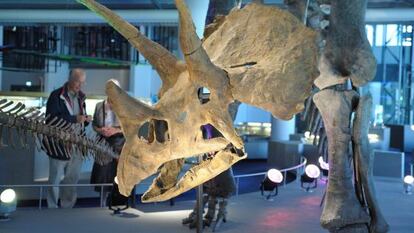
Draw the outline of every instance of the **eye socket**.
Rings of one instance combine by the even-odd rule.
[[[201,104],[205,104],[209,102],[210,100],[210,90],[208,88],[204,87],[200,87],[200,89],[199,87],[197,91],[198,97],[198,98]]]

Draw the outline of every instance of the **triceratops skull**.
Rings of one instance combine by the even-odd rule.
[[[246,157],[243,148],[243,143],[236,133],[232,125],[232,120],[227,110],[230,103],[237,99],[269,110],[275,115],[285,119],[302,110],[303,101],[310,94],[312,82],[318,73],[316,69],[317,51],[315,44],[315,34],[304,27],[294,16],[275,8],[270,8],[256,4],[238,11],[230,17],[242,17],[246,18],[235,29],[235,35],[244,35],[245,43],[256,42],[259,49],[241,47],[244,58],[237,61],[236,50],[232,38],[226,41],[228,47],[223,48],[217,45],[214,35],[223,35],[223,30],[227,30],[225,22],[209,37],[206,51],[196,33],[189,13],[183,0],[176,0],[176,5],[179,13],[180,27],[179,39],[185,62],[180,61],[167,50],[143,36],[137,29],[103,6],[91,0],[77,0],[103,17],[131,43],[150,62],[160,75],[163,83],[159,95],[159,102],[154,106],[149,106],[129,96],[112,82],[108,82],[106,90],[115,112],[120,121],[126,140],[119,161],[117,174],[120,192],[128,196],[133,186],[161,169],[160,177],[167,174],[169,165],[175,170],[181,168],[180,160],[205,153],[216,154],[192,168],[178,181],[173,179],[174,184],[161,185],[155,180],[149,190],[143,196],[143,202],[167,200],[200,184],[216,176],[236,162]],[[271,28],[270,32],[265,37],[255,33],[243,33],[244,24],[250,21],[245,17],[253,15]],[[151,128],[149,140],[138,137],[138,132],[145,122],[158,122],[166,122],[166,127],[163,132],[156,132],[157,127]],[[200,127],[209,123],[221,133],[222,137],[210,139],[203,139]],[[211,94],[207,103],[200,102],[198,92],[201,87],[209,88]],[[228,62],[217,50],[231,51]],[[278,35],[278,29],[283,29],[288,35]],[[259,17],[264,9],[269,17]],[[210,60],[207,52],[213,57],[217,66]],[[253,91],[243,95],[242,91],[248,89]],[[161,141],[157,135],[161,133],[165,135]],[[298,71],[300,75],[296,80],[294,71]],[[270,92],[260,93],[261,90],[275,90]],[[285,51],[279,55],[277,51]],[[241,43],[240,38],[235,38]]]

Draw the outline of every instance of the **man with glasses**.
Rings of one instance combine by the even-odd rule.
[[[81,90],[82,86],[85,84],[86,78],[84,70],[80,69],[74,69],[70,71],[68,81],[61,87],[53,91],[48,98],[46,109],[46,115],[49,117],[46,123],[50,122],[55,117],[62,119],[69,123],[79,123],[83,125],[83,127],[87,126],[92,119],[86,114],[85,95]],[[49,183],[57,185],[60,184],[77,184],[80,174],[82,163],[82,155],[78,154],[72,154],[69,158],[62,154],[63,149],[59,150],[58,147],[62,148],[63,144],[55,143],[55,145],[49,145],[47,148],[47,153],[49,157]],[[63,208],[72,208],[76,202],[77,196],[76,187],[63,186],[65,187],[49,187],[47,197],[48,208],[58,208],[58,203],[59,195],[60,193],[60,206]]]

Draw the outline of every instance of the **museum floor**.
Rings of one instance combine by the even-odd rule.
[[[94,232],[101,233],[160,233],[164,232],[175,233],[195,232],[195,230],[190,230],[185,226],[181,225],[181,219],[187,216],[195,201],[178,201],[174,206],[164,203],[139,205],[137,209],[129,209],[123,217],[117,216],[112,216],[110,211],[104,208],[44,209],[40,210],[33,208],[20,208],[13,214],[11,222],[0,222],[0,233],[33,233],[37,232],[58,233],[90,233]],[[263,199],[258,192],[243,194],[232,198],[228,207],[228,223],[223,223],[217,232],[230,233],[313,233],[326,232],[319,225],[319,217],[322,210],[319,206],[325,186],[321,184],[316,191],[311,193],[305,192],[299,188],[299,183],[293,182],[279,189],[279,195],[271,202]],[[376,178],[377,195],[383,212],[391,227],[391,233],[414,233],[414,195],[403,195],[402,190],[402,185],[399,180]],[[212,232],[208,228],[203,232]]]

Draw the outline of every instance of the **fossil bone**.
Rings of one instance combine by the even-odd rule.
[[[337,232],[334,230],[350,226],[356,226],[355,232],[359,232],[356,229],[366,229],[366,225],[370,219],[368,215],[361,206],[356,196],[352,178],[353,174],[350,162],[349,144],[351,140],[351,136],[350,119],[354,104],[357,102],[358,94],[354,91],[337,91],[330,89],[325,89],[314,95],[313,99],[320,112],[323,119],[328,140],[329,160],[330,173],[329,174],[329,180],[326,192],[325,204],[321,218],[321,223],[323,227],[328,229],[332,232]]]
[[[372,104],[372,100],[371,96],[362,96],[356,110],[356,114],[353,125],[353,149],[358,166],[357,167],[358,174],[360,178],[360,183],[362,186],[362,193],[365,195],[371,217],[370,232],[375,233],[382,233],[387,232],[389,227],[382,214],[376,200],[375,193],[375,187],[372,180],[373,158],[373,153],[370,147],[368,138],[370,110]]]
[[[310,94],[314,78],[319,74],[316,67],[317,59],[316,33],[308,28],[304,27],[299,20],[287,12],[280,9],[259,4],[250,4],[239,10],[233,10],[217,30],[208,37],[203,44],[213,63],[221,67],[228,73],[234,99],[265,109],[280,119],[289,119],[295,114],[303,110],[303,103]]]
[[[133,186],[148,176],[157,172],[161,165],[167,162],[209,152],[218,152],[213,158],[191,169],[176,184],[166,191],[151,190],[143,195],[143,202],[166,200],[179,194],[212,178],[246,156],[243,151],[243,143],[233,129],[231,118],[225,110],[231,102],[238,100],[271,110],[274,115],[287,119],[302,109],[304,100],[311,90],[312,83],[317,74],[317,49],[315,43],[315,33],[305,27],[294,17],[288,13],[272,7],[267,7],[260,4],[252,4],[240,10],[233,10],[203,44],[197,36],[189,13],[183,0],[177,0],[176,5],[179,13],[180,27],[179,39],[184,56],[185,63],[178,61],[167,51],[145,38],[133,27],[105,7],[91,0],[77,0],[103,17],[145,56],[151,56],[155,59],[148,59],[159,73],[163,81],[159,102],[152,108],[128,96],[121,90],[111,83],[107,83],[107,93],[124,130],[126,140],[118,165],[118,176],[120,192],[127,196]],[[168,123],[168,140],[164,142],[155,141],[150,142],[139,138],[136,133],[145,121],[161,120]],[[206,140],[202,140],[200,127],[211,123],[224,137]],[[257,36],[257,28],[247,20],[251,14],[271,29],[270,33]],[[207,87],[211,92],[209,102],[201,105],[197,97],[197,92],[200,87]],[[229,35],[225,41],[220,35],[227,32],[228,26],[235,23],[233,29],[237,36]],[[245,42],[245,48],[238,48],[233,43],[243,38]],[[148,47],[159,48],[151,53]],[[292,91],[301,95],[289,96]],[[252,42],[260,46],[252,49]],[[217,46],[219,40],[225,46]],[[282,29],[285,33],[281,33],[277,29]],[[239,24],[236,19],[243,19]],[[147,55],[140,50],[147,50]],[[225,56],[217,56],[220,52]],[[277,88],[281,92],[273,92]],[[253,92],[246,89],[254,88]]]
[[[315,84],[318,88],[323,89],[314,100],[319,101],[318,108],[321,112],[323,118],[328,141],[328,149],[330,170],[327,195],[323,212],[321,218],[321,225],[333,232],[377,232],[387,231],[386,224],[375,201],[373,186],[369,172],[369,157],[364,150],[366,145],[360,146],[356,145],[354,153],[355,167],[358,175],[354,177],[349,173],[352,168],[351,163],[343,160],[349,158],[345,149],[346,145],[337,143],[342,139],[338,135],[342,133],[351,134],[340,129],[345,128],[345,123],[349,124],[350,112],[350,105],[358,103],[352,103],[351,99],[346,100],[345,96],[351,79],[353,87],[359,87],[373,79],[376,71],[376,62],[366,37],[364,20],[367,0],[330,0],[329,27],[323,33],[326,45],[322,52],[319,65],[321,75],[316,79]],[[336,116],[335,124],[326,125],[334,118],[332,108],[340,108],[347,113],[335,112],[339,114],[349,114],[346,116]],[[354,178],[357,185],[362,185],[363,192],[367,195],[361,195],[361,188],[349,188],[346,192],[340,187],[348,187]],[[368,204],[369,212],[373,218],[371,219],[364,216],[367,211],[361,212],[361,203]],[[367,128],[354,128],[358,132],[353,132],[353,136],[366,137],[359,134],[363,129],[367,132]],[[337,127],[337,135],[332,134],[333,127]],[[334,96],[344,95],[341,100]],[[361,223],[365,222],[370,227],[369,229]],[[326,103],[330,100],[331,107]],[[338,158],[342,152],[343,158]],[[367,121],[366,123],[363,127],[368,127]],[[364,118],[357,121],[366,121]],[[342,177],[337,175],[343,173]]]
[[[27,147],[27,135],[32,135],[35,140],[35,143],[41,145],[40,148],[48,151],[59,152],[66,157],[70,157],[72,154],[68,147],[84,148],[84,156],[89,155],[93,156],[98,163],[107,163],[117,156],[108,144],[102,141],[100,142],[94,142],[88,137],[82,135],[81,128],[73,124],[68,124],[63,120],[56,117],[45,123],[50,118],[45,116],[33,108],[26,109],[23,103],[18,103],[14,105],[13,101],[7,101],[5,98],[0,101],[0,135],[4,134],[2,129],[6,126],[9,139],[9,143],[13,146],[15,144],[11,144],[12,138],[11,131],[15,129],[19,138],[26,138],[18,141],[23,148]],[[65,146],[60,146],[59,144],[63,144]]]
[[[354,86],[359,87],[365,84],[374,78],[376,70],[376,61],[371,49],[365,33],[365,13],[367,0],[331,0],[331,10],[329,20],[329,26],[326,33],[326,47],[323,52],[324,54],[321,58],[320,67],[330,72],[323,72],[321,69],[321,75],[314,83],[321,89],[331,85],[328,84],[334,79],[340,82],[345,78],[351,79]]]

